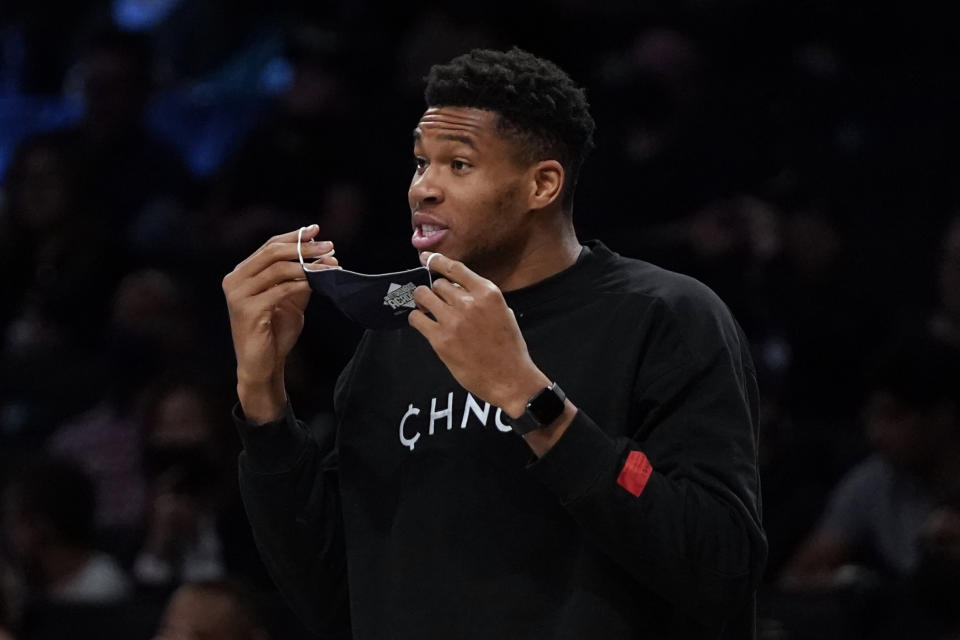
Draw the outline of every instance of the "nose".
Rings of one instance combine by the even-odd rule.
[[[433,205],[438,204],[443,201],[443,191],[438,181],[436,173],[429,164],[426,168],[419,172],[414,173],[408,192],[408,198],[411,209],[415,210],[425,205]]]

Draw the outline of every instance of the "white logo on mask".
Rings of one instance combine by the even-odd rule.
[[[401,286],[395,283],[390,283],[387,294],[384,298],[384,304],[395,310],[402,307],[412,308],[416,308],[416,304],[413,297],[413,292],[417,286],[411,282]]]

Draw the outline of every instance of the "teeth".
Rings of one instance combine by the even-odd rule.
[[[425,237],[429,237],[442,229],[436,225],[426,224],[422,224],[421,227],[421,234]]]

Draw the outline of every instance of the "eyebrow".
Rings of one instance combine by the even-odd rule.
[[[452,141],[462,143],[474,149],[477,148],[475,143],[471,137],[446,133],[442,133],[437,136],[440,140]],[[412,131],[414,142],[418,142],[422,139],[422,135],[419,126]]]

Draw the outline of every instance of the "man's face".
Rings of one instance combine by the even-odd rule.
[[[509,265],[518,257],[531,230],[528,217],[532,178],[532,166],[524,166],[513,143],[497,130],[497,114],[473,108],[430,107],[424,114],[414,132],[414,152],[416,167],[408,192],[413,228],[412,244],[417,250],[439,252],[453,259],[463,261],[470,268],[487,277]]]

